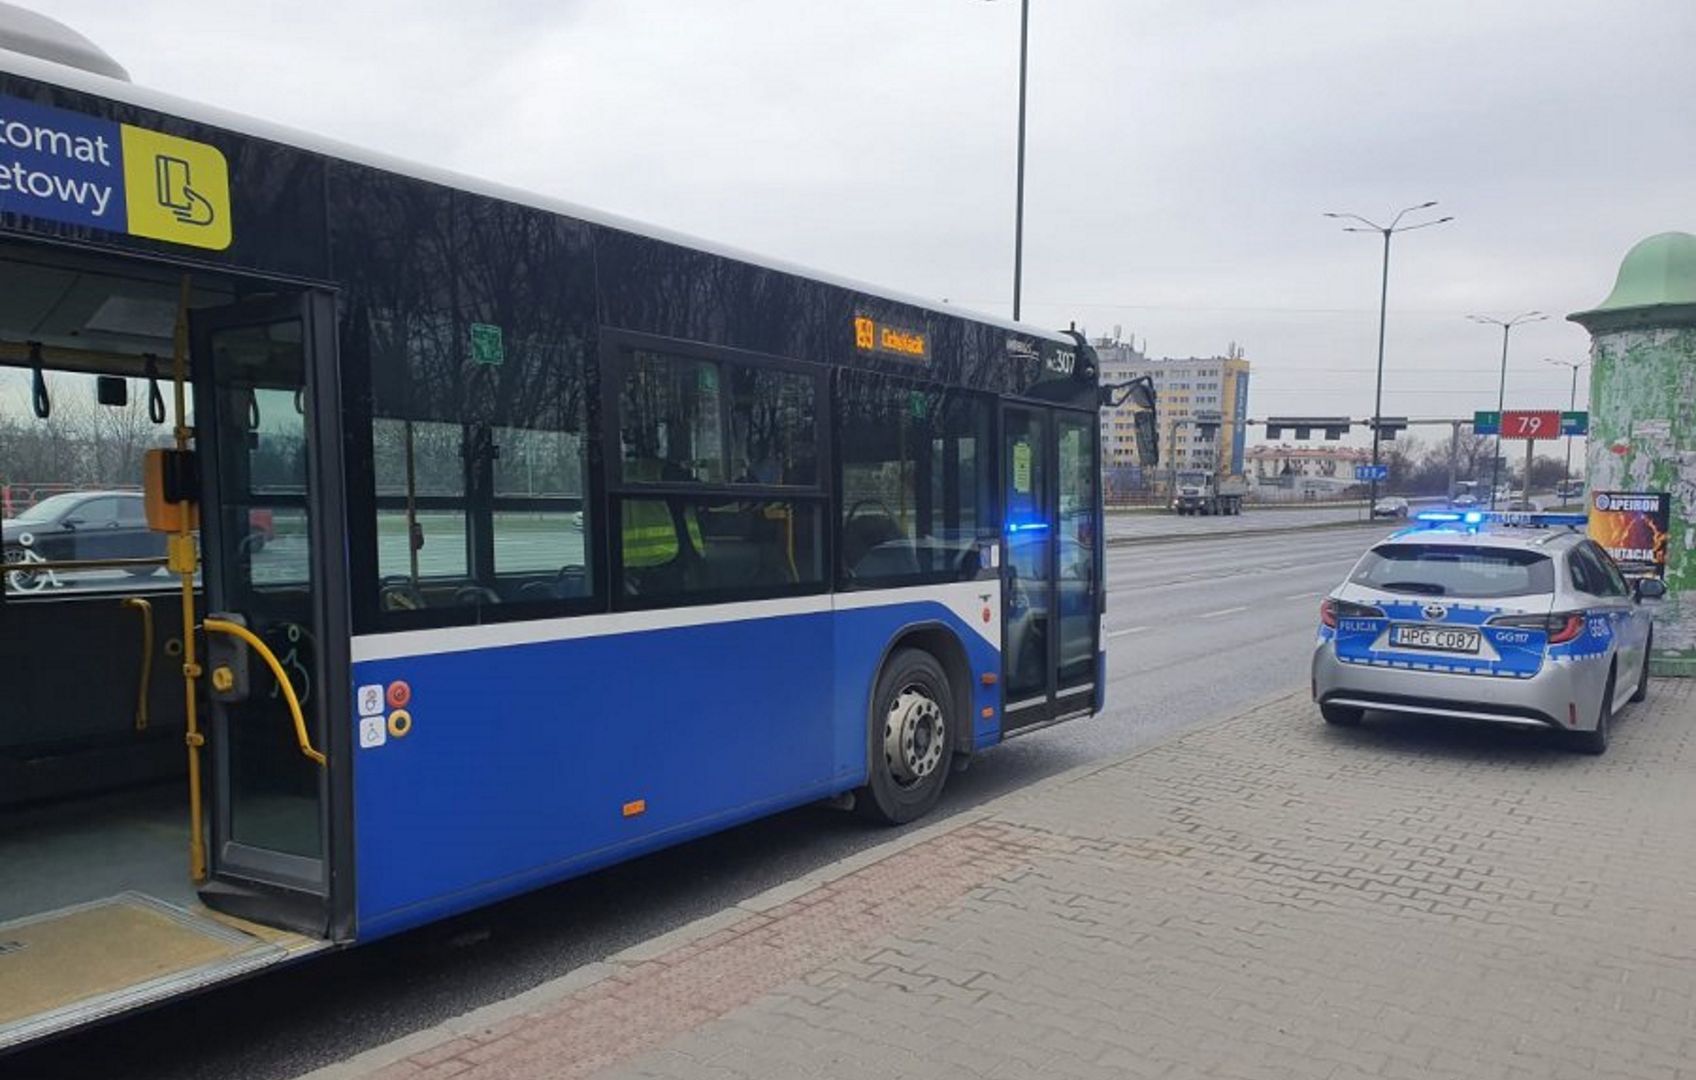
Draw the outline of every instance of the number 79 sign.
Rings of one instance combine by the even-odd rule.
[[[1514,439],[1554,439],[1560,436],[1561,419],[1559,410],[1531,410],[1527,411],[1503,411],[1501,418],[1500,437]]]

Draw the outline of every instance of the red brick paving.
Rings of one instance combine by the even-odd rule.
[[[373,1073],[372,1080],[477,1080],[581,1077],[632,1057],[702,1025],[887,933],[893,928],[956,901],[974,888],[1024,865],[1037,849],[1052,847],[1052,838],[1002,822],[971,824],[906,849],[762,914],[752,914],[723,930],[629,968],[552,1005],[418,1053]]]

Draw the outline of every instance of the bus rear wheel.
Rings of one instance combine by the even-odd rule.
[[[951,688],[943,668],[931,654],[915,647],[898,649],[887,661],[879,677],[873,699],[869,742],[870,758],[868,783],[857,792],[856,807],[867,818],[891,825],[905,824],[927,813],[938,801],[948,774],[953,749],[951,729],[955,710]]]

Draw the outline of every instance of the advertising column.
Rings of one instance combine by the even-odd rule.
[[[1655,647],[1650,666],[1655,674],[1696,677],[1696,435],[1696,235],[1665,232],[1640,242],[1624,257],[1613,292],[1598,308],[1568,316],[1592,333],[1591,415],[1586,458],[1591,535],[1632,573],[1660,573],[1668,594],[1655,610]]]

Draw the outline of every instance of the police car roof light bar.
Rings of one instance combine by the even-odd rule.
[[[1451,511],[1424,511],[1415,515],[1415,520],[1432,525],[1460,523],[1474,528],[1487,523],[1512,526],[1543,528],[1564,526],[1577,529],[1587,525],[1588,519],[1584,513],[1516,512],[1510,511],[1474,511],[1463,512]]]

